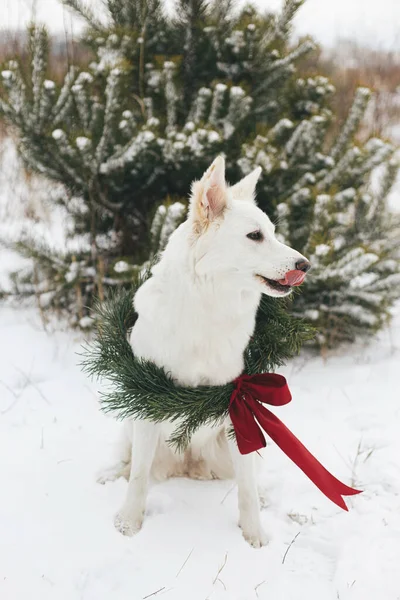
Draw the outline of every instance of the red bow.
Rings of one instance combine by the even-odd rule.
[[[322,465],[275,415],[260,403],[281,406],[290,402],[292,398],[285,378],[280,375],[267,373],[250,376],[245,374],[234,380],[235,388],[231,395],[229,411],[235,432],[240,454],[247,454],[265,447],[266,443],[261,427],[281,449],[313,482],[330,500],[345,510],[349,510],[341,496],[345,495],[355,495],[362,492],[345,485],[328,472]]]

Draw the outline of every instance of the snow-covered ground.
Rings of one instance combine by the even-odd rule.
[[[123,500],[126,484],[125,479],[103,486],[96,483],[96,472],[111,462],[119,424],[99,411],[95,385],[87,381],[77,366],[80,341],[72,333],[44,331],[35,309],[0,308],[0,482],[0,595],[5,600],[138,600],[158,591],[156,598],[212,600],[282,600],[395,600],[400,598],[400,580],[398,564],[400,553],[400,408],[398,388],[400,348],[400,310],[392,326],[367,348],[351,348],[345,355],[327,360],[298,358],[285,369],[294,396],[293,404],[275,411],[337,477],[364,490],[362,495],[349,500],[350,512],[346,514],[328,501],[282,453],[271,445],[265,453],[262,480],[268,491],[270,505],[262,511],[263,522],[271,543],[259,551],[248,547],[237,526],[236,490],[233,482],[173,480],[154,486],[150,493],[147,517],[142,531],[135,538],[123,538],[112,526],[113,515]]]
[[[44,330],[37,309],[2,303],[0,309],[0,599],[9,600],[138,600],[146,598],[181,600],[400,600],[400,511],[400,406],[399,387],[400,343],[400,304],[391,327],[367,346],[352,347],[330,359],[300,357],[280,371],[288,377],[294,400],[289,406],[275,409],[277,414],[337,478],[364,490],[363,494],[348,500],[349,514],[337,508],[272,444],[264,454],[262,481],[268,492],[269,505],[262,510],[262,519],[271,543],[258,551],[246,544],[237,525],[238,515],[235,482],[203,482],[178,479],[155,485],[151,490],[144,528],[135,538],[125,538],[113,529],[113,515],[123,501],[127,483],[123,479],[103,486],[96,483],[96,473],[111,462],[120,424],[99,412],[97,387],[80,372],[78,354],[82,340],[78,334],[54,329],[50,324]],[[0,273],[19,265],[12,254],[0,250]],[[3,227],[8,218],[11,226],[22,217],[19,213],[6,217],[0,206]]]

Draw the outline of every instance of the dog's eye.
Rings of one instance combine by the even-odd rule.
[[[262,232],[259,230],[255,231],[254,231],[248,234],[247,235],[246,237],[254,241],[261,241],[264,239],[263,236]]]

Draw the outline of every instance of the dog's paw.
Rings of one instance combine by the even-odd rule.
[[[104,485],[108,482],[114,481],[117,479],[117,475],[109,469],[102,469],[96,476],[96,482],[99,484]]]
[[[126,514],[122,511],[117,513],[114,519],[114,525],[117,530],[122,534],[130,537],[134,535],[139,532],[142,527],[143,521],[143,516],[139,517],[130,514]]]
[[[251,528],[252,529],[241,527],[243,536],[246,541],[254,548],[260,548],[268,544],[268,538],[261,526],[260,526],[255,529]]]
[[[111,467],[107,468],[100,471],[97,475],[96,479],[97,483],[104,485],[107,482],[111,482],[116,480],[121,477],[124,477],[125,479],[129,479],[130,469],[130,463],[121,462]]]

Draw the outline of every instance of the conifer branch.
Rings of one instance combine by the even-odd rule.
[[[94,13],[86,3],[81,0],[61,0],[62,3],[68,8],[74,11],[78,15],[82,17],[88,24],[92,28],[100,32],[104,30],[102,23],[97,19]]]
[[[347,147],[352,137],[359,125],[363,117],[372,93],[368,88],[361,87],[357,89],[354,100],[346,121],[342,129],[331,150],[330,154],[333,159],[336,160],[341,157],[342,153]]]

